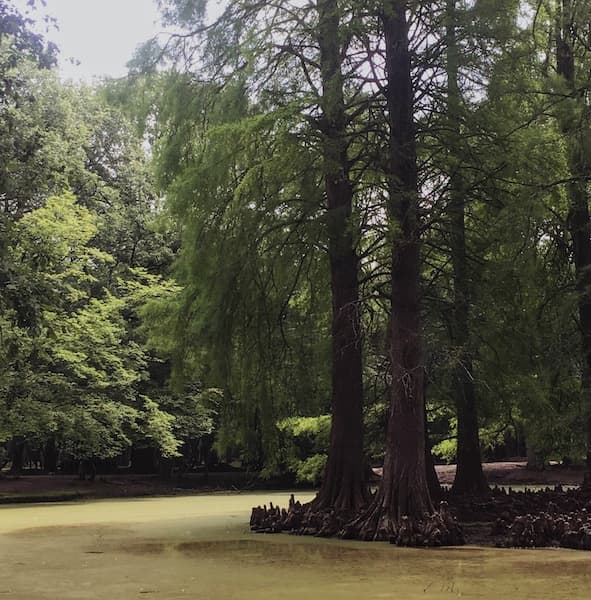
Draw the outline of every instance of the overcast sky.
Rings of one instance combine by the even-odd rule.
[[[108,76],[115,77],[125,76],[126,72],[125,64],[130,60],[136,47],[163,30],[159,22],[159,14],[153,0],[46,0],[46,6],[31,13],[35,19],[46,13],[58,18],[59,31],[51,30],[45,35],[60,47],[60,71],[63,77],[91,82],[94,77]],[[13,0],[18,8],[24,12],[28,0]],[[69,63],[70,57],[80,62],[78,66]]]

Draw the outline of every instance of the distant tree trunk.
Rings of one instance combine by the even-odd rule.
[[[10,443],[10,449],[11,463],[10,474],[15,475],[21,475],[24,466],[25,452],[25,445],[26,443],[24,438],[20,436],[14,436]]]
[[[340,20],[337,0],[318,0],[320,61],[323,90],[322,104],[324,172],[328,217],[329,253],[332,299],[332,422],[327,464],[315,506],[349,512],[358,510],[369,498],[363,458],[363,429],[362,348],[360,326],[358,287],[358,261],[351,222],[353,191],[349,176],[346,131],[346,118],[341,65],[342,57],[339,32]]]
[[[455,352],[455,364],[453,376],[453,391],[456,405],[457,427],[457,468],[452,490],[453,494],[482,493],[488,491],[488,486],[482,469],[475,387],[472,374],[472,362],[469,348],[470,340],[469,323],[470,289],[466,247],[465,214],[466,199],[464,182],[460,168],[461,160],[457,156],[461,133],[459,74],[459,56],[456,34],[457,13],[456,8],[456,0],[446,0],[447,77],[448,81],[447,106],[450,135],[451,170],[450,174],[448,214],[450,223],[451,255],[453,270],[453,314],[451,332],[451,342]]]
[[[96,477],[96,465],[93,459],[80,459],[78,467],[78,474],[80,480],[85,480],[87,476],[89,481],[94,481]]]
[[[567,101],[572,105],[562,107],[559,114],[559,123],[564,136],[568,153],[568,162],[571,178],[568,188],[569,212],[567,225],[572,240],[578,302],[579,323],[583,364],[581,384],[581,408],[585,438],[586,458],[584,486],[591,487],[591,228],[588,201],[588,181],[591,174],[591,161],[585,152],[583,137],[590,134],[582,125],[581,119],[584,112],[589,110],[581,91],[577,89],[575,56],[574,47],[577,34],[575,14],[572,0],[563,0],[558,6],[558,14],[556,18],[556,59],[558,75],[561,75],[571,96]]]
[[[545,463],[543,456],[534,445],[527,439],[527,468],[533,470],[539,471],[544,469]]]
[[[160,478],[166,481],[170,481],[173,479],[174,465],[174,459],[170,458],[160,457],[159,464],[159,474]]]
[[[489,491],[488,483],[482,469],[478,423],[474,385],[471,379],[471,361],[466,356],[455,375],[455,391],[457,418],[457,462],[456,472],[452,489],[453,494],[485,493]],[[466,372],[461,373],[459,369]]]
[[[44,465],[46,473],[54,473],[57,471],[58,457],[58,451],[55,442],[55,438],[49,438],[46,443],[44,449]]]
[[[433,511],[426,475],[424,373],[420,311],[420,252],[415,128],[413,117],[413,93],[408,46],[408,29],[405,0],[384,0],[382,18],[385,39],[387,79],[386,96],[390,134],[389,143],[389,214],[394,224],[394,237],[392,251],[392,266],[391,365],[392,371],[391,404],[387,433],[385,458],[381,484],[371,506],[354,524],[361,539],[387,539],[397,534],[403,516],[417,523]]]

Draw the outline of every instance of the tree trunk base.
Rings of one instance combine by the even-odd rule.
[[[352,539],[359,539],[365,541],[388,541],[399,546],[414,547],[432,547],[465,545],[465,538],[461,526],[457,520],[451,513],[447,502],[443,501],[440,503],[439,510],[430,514],[425,514],[423,518],[419,520],[406,516],[402,516],[399,521],[392,517],[380,501],[377,499],[367,511],[345,527],[346,537]]]
[[[304,504],[295,500],[293,493],[290,498],[288,510],[275,506],[271,502],[268,507],[253,507],[250,522],[251,531],[259,533],[278,533],[285,532],[298,535],[308,535],[320,537],[334,537],[338,536],[353,516],[350,511],[339,511],[319,507],[314,501]]]
[[[473,542],[487,546],[532,548],[551,546],[591,551],[591,491],[580,488],[566,490],[559,486],[537,491],[517,491],[493,488],[487,497],[470,496],[448,497],[455,513],[459,515],[463,523],[476,524],[477,528],[468,526],[467,530]],[[464,544],[464,534],[457,520],[451,514],[446,502],[441,503],[438,511],[417,522],[403,516],[399,524],[379,506],[377,495],[371,505],[353,517],[350,513],[342,513],[320,508],[313,502],[302,505],[292,495],[288,511],[272,505],[253,508],[250,530],[262,533],[287,533],[361,540],[390,542],[401,546],[430,547]]]
[[[477,497],[483,498],[491,495],[492,493],[491,489],[484,477],[474,480],[462,481],[454,482],[450,491],[451,495],[454,497],[462,496]]]
[[[272,505],[253,508],[250,521],[251,531],[259,533],[277,533],[286,532],[298,535],[310,535],[320,537],[339,537],[343,539],[354,539],[366,541],[386,541],[400,546],[429,547],[465,545],[465,539],[461,526],[450,512],[447,502],[441,502],[439,511],[432,514],[419,521],[403,516],[399,523],[386,514],[376,501],[358,517],[348,511],[339,512],[331,509],[316,508],[314,501],[303,505],[291,495],[288,510]]]
[[[561,513],[556,504],[550,502],[546,511],[535,515],[529,514],[515,517],[508,529],[504,545],[508,547],[534,548],[559,546],[563,548],[591,551],[591,516],[586,509],[568,513]]]

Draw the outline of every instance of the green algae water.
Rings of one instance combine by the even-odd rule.
[[[456,549],[403,549],[384,544],[307,538],[285,535],[254,535],[247,530],[251,506],[272,502],[287,505],[288,493],[217,495],[0,507],[0,598],[19,600],[51,600],[206,599],[210,600],[353,599],[391,599],[404,600],[467,598],[486,600],[504,599],[570,600],[591,598],[591,553],[562,550],[499,550],[468,547]]]

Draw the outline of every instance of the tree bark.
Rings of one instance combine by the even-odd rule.
[[[571,0],[562,0],[556,20],[556,59],[558,75],[561,75],[571,96],[566,102],[572,103],[571,107],[566,106],[561,109],[558,118],[568,152],[568,164],[571,180],[567,187],[569,206],[569,212],[567,225],[572,240],[574,261],[583,365],[581,380],[581,409],[586,451],[584,486],[591,487],[591,227],[588,200],[588,180],[591,175],[591,163],[582,146],[582,139],[585,134],[581,119],[586,109],[584,98],[577,89],[575,53],[574,49],[576,32],[574,7]]]
[[[398,521],[404,516],[420,520],[433,509],[426,478],[424,414],[424,366],[420,309],[420,253],[416,143],[413,108],[414,100],[408,44],[408,29],[405,0],[385,0],[383,21],[386,51],[388,124],[390,129],[389,152],[389,211],[397,230],[392,247],[392,342],[391,346],[392,382],[391,411],[388,425],[387,446],[384,469],[383,498],[389,506],[389,514]]]
[[[328,241],[331,280],[332,308],[332,422],[327,464],[319,493],[314,504],[317,508],[330,508],[340,511],[356,511],[367,502],[368,494],[363,455],[363,422],[362,349],[360,327],[358,282],[358,262],[351,218],[352,212],[353,190],[349,175],[348,146],[346,134],[347,119],[344,100],[341,49],[339,39],[340,19],[337,0],[318,0],[320,61],[323,95],[321,102],[322,113],[324,174],[328,221]]]
[[[456,495],[477,493],[476,494],[486,493],[490,490],[482,468],[477,412],[474,385],[472,379],[472,362],[466,355],[458,366],[454,377],[457,421],[457,447],[456,472],[451,492]]]
[[[403,517],[415,523],[434,511],[426,478],[425,435],[424,372],[420,310],[420,247],[418,213],[418,193],[415,132],[413,112],[413,89],[411,77],[405,0],[384,0],[382,18],[386,50],[387,100],[389,134],[389,165],[388,169],[389,215],[393,223],[391,323],[391,358],[392,378],[390,412],[388,421],[386,453],[381,484],[371,506],[355,525],[362,539],[389,539],[397,536]]]
[[[461,131],[459,76],[459,55],[456,32],[457,15],[456,0],[446,0],[447,83],[447,106],[450,141],[450,168],[448,213],[450,226],[451,252],[453,271],[453,305],[451,335],[451,343],[455,356],[455,363],[453,375],[453,392],[456,405],[457,427],[457,467],[452,490],[453,494],[483,493],[488,491],[488,486],[482,469],[475,387],[472,374],[472,361],[470,351],[469,309],[470,305],[470,287],[466,247],[465,219],[466,215],[466,202],[465,187],[461,171],[461,160],[458,156]]]

